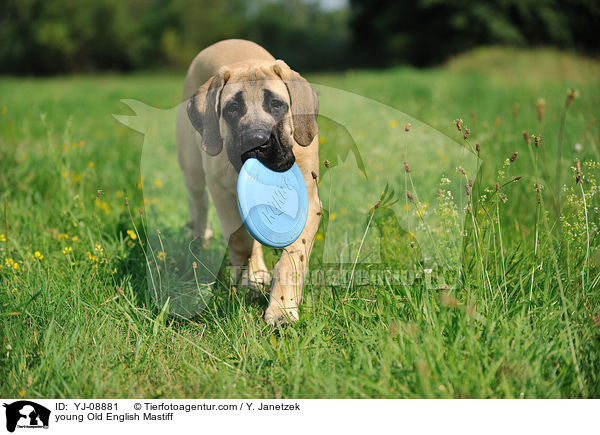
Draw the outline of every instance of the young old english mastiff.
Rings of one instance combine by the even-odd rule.
[[[306,80],[257,44],[243,40],[226,40],[213,44],[199,53],[189,67],[185,81],[183,97],[187,104],[182,104],[178,112],[176,132],[179,162],[183,172],[189,200],[192,237],[208,237],[207,217],[208,201],[206,190],[207,186],[217,211],[223,234],[228,244],[233,269],[242,271],[236,278],[256,286],[266,285],[272,280],[264,262],[261,245],[250,236],[243,224],[237,207],[236,186],[239,170],[247,159],[253,157],[275,171],[286,171],[296,162],[301,170],[308,190],[309,208],[306,226],[298,239],[283,250],[281,257],[274,269],[268,308],[265,313],[265,320],[272,325],[297,321],[304,279],[315,235],[319,224],[321,207],[316,182],[319,172],[317,125],[318,102],[316,94]]]

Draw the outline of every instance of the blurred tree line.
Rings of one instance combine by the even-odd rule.
[[[229,0],[125,0],[1,0],[0,7],[0,72],[24,74],[50,74],[76,71],[145,69],[169,66],[186,68],[198,51],[216,41],[228,38],[250,39],[264,46],[276,57],[284,59],[296,69],[333,69],[345,66],[349,35],[347,28],[347,9],[334,9],[324,10],[317,1]]]
[[[401,63],[423,66],[439,63],[451,56],[477,46],[490,45],[533,46],[550,45],[565,49],[574,49],[589,54],[597,54],[599,49],[600,13],[600,0],[442,0],[350,0],[351,17],[350,26],[353,37],[353,51],[358,57],[354,61],[358,65],[384,66]]]
[[[250,39],[264,46],[276,57],[285,59],[292,67],[301,70],[340,69],[355,66],[385,66],[408,62],[420,66],[438,63],[450,56],[473,47],[487,44],[532,45],[550,45],[593,53],[598,51],[597,34],[600,24],[600,2],[596,0],[454,0],[350,0],[346,8],[343,0],[93,0],[1,0],[0,8],[0,73],[49,74],[79,71],[142,69],[168,67],[185,68],[198,51],[216,41],[233,37]]]

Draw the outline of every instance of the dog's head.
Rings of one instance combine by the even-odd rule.
[[[318,102],[316,94],[306,80],[287,66],[283,61],[256,61],[223,67],[190,98],[187,107],[188,116],[193,126],[202,136],[202,147],[209,155],[214,156],[220,153],[224,144],[230,161],[238,173],[243,163],[249,158],[255,157],[270,169],[281,172],[290,168],[295,160],[292,148],[295,142],[302,146],[310,145],[317,133],[317,124]]]

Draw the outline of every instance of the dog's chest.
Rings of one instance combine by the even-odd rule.
[[[237,186],[237,179],[238,175],[234,168],[227,157],[227,153],[223,152],[211,158],[207,153],[202,153],[202,161],[207,184],[210,186],[218,186],[220,190],[228,192],[236,192]]]

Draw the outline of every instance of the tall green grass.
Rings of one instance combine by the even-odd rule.
[[[310,285],[306,287],[299,323],[275,332],[260,319],[265,305],[249,300],[246,290],[225,284],[217,286],[206,310],[190,320],[179,320],[154,305],[147,292],[146,261],[141,245],[146,212],[153,207],[153,195],[141,196],[140,161],[143,136],[118,124],[110,115],[128,111],[118,101],[129,97],[166,110],[179,103],[182,75],[89,76],[47,79],[3,78],[0,82],[0,308],[0,395],[7,397],[463,397],[599,397],[600,346],[599,135],[599,64],[554,52],[486,50],[456,59],[443,68],[424,70],[400,68],[383,71],[353,71],[309,77],[313,82],[341,88],[384,102],[423,121],[471,149],[478,147],[483,166],[469,191],[462,245],[461,283],[457,289],[430,289],[420,280],[405,284]],[[322,160],[331,157],[348,139],[339,127],[324,119],[320,126]],[[411,240],[400,234],[392,255],[402,256],[411,249]],[[374,219],[367,232],[392,230],[385,219]],[[578,95],[567,104],[569,88],[577,89]],[[268,263],[276,261],[276,252],[267,251]],[[320,267],[318,254],[313,256],[311,267]],[[452,207],[451,201],[441,201],[438,208]],[[185,216],[187,204],[182,203],[178,215]]]

